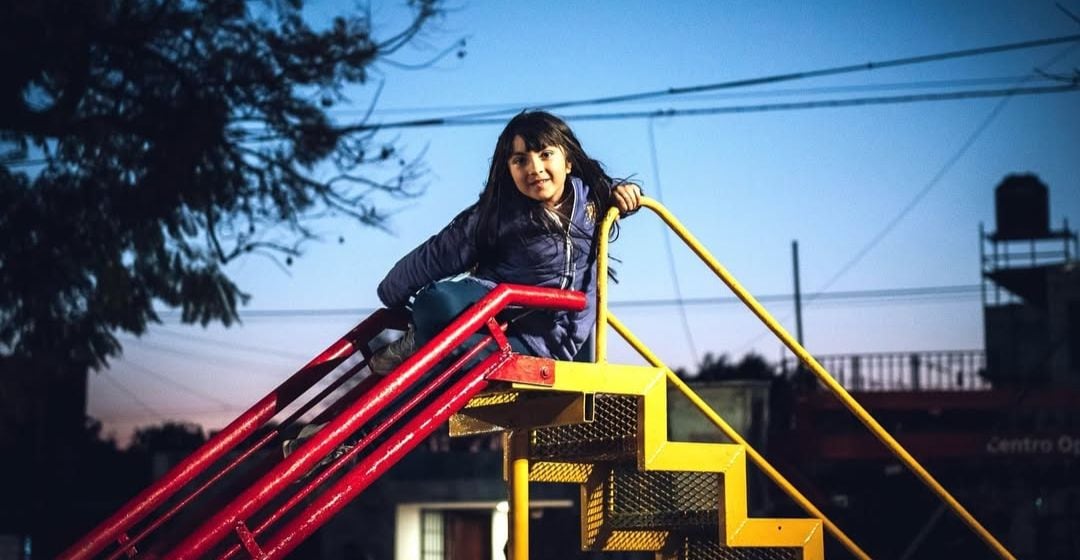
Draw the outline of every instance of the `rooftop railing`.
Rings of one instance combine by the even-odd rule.
[[[844,388],[850,391],[883,392],[918,391],[982,391],[992,389],[991,383],[982,376],[986,366],[985,352],[981,350],[948,350],[938,351],[868,353],[843,354],[815,356],[817,360],[829,371]],[[798,358],[785,358],[780,367],[785,374],[793,373],[800,365]]]

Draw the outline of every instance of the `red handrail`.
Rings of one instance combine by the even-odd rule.
[[[228,453],[335,368],[355,350],[358,341],[368,341],[388,326],[400,326],[404,319],[399,313],[381,308],[367,318],[313,359],[288,379],[268,394],[163,476],[130,500],[115,513],[62,553],[59,558],[63,560],[80,560],[90,558],[103,552],[111,543],[118,542],[123,547],[133,546],[126,533],[221,458]]]
[[[284,461],[271,468],[268,472],[200,526],[164,557],[170,559],[200,558],[291,484],[313,468],[327,455],[417,381],[504,309],[511,306],[523,306],[546,309],[582,310],[587,303],[583,293],[538,287],[504,284],[496,287],[470,307],[441,332],[401,364],[394,374],[379,381],[365,398],[355,402],[321,429],[317,436],[303,444]]]
[[[507,307],[518,306],[552,309],[581,310],[586,304],[583,293],[527,286],[503,285],[495,288],[402,365],[392,378],[366,380],[362,385],[371,389],[370,398],[359,398],[355,388],[338,404],[355,400],[312,439],[245,490],[225,508],[197,529],[169,553],[169,557],[192,558],[201,556],[233,530],[250,538],[253,550],[259,550],[253,539],[270,525],[264,522],[254,533],[248,531],[247,520],[268,501],[312,468],[347,437],[431,368],[465,342],[467,338]],[[382,309],[363,321],[272,391],[197,450],[63,553],[59,558],[78,560],[97,556],[113,545],[117,545],[113,556],[132,555],[136,544],[225,474],[218,473],[164,513],[159,512],[162,506],[243,442],[357,351],[369,358],[368,342],[386,328],[404,328],[404,314]],[[464,377],[472,382],[461,382],[453,387],[470,395],[487,383],[485,368],[477,367]],[[261,438],[238,459],[231,461],[225,470],[230,470],[277,435],[276,431]],[[500,361],[490,369],[498,369],[509,351],[501,332],[494,333],[504,351],[495,354]],[[298,537],[288,535],[297,529],[291,524],[274,535],[291,542]],[[446,393],[439,398],[456,404],[463,396]],[[138,524],[143,528],[133,539],[129,538],[129,532]],[[414,444],[394,447],[402,454]],[[387,451],[381,446],[371,458]],[[330,468],[336,468],[346,462],[340,459]],[[360,363],[342,377],[362,368]],[[407,429],[416,429],[415,422],[408,425]],[[364,446],[374,440],[365,437]],[[388,457],[369,460],[386,461]]]
[[[467,364],[473,362],[481,353],[493,337],[489,335],[485,337],[464,353],[449,367],[438,375],[432,382],[426,384],[413,394],[405,404],[399,407],[394,407],[384,420],[375,426],[357,442],[355,446],[320,472],[277,509],[258,524],[250,533],[258,537],[321,486],[335,473],[399,421],[410,411],[429,397]],[[244,543],[237,543],[221,556],[221,560],[227,560],[233,557],[244,547]],[[373,375],[363,381],[377,380]],[[504,351],[508,348],[504,344],[499,348]]]
[[[442,393],[419,414],[414,415],[400,431],[400,436],[384,442],[341,479],[278,530],[266,544],[264,554],[259,557],[268,560],[282,557],[292,550],[337,513],[406,454],[414,448],[488,385],[487,376],[493,373],[511,357],[510,352],[497,352],[490,355],[452,386],[450,390]]]
[[[375,384],[368,398],[358,399],[313,438],[284,461],[278,464],[221,511],[200,527],[170,553],[170,557],[192,558],[201,556],[278,493],[309,470],[347,437],[428,370],[466,341],[469,336],[506,307],[521,306],[551,309],[582,310],[586,303],[582,293],[526,286],[503,285],[494,289],[402,365],[397,374]],[[392,321],[402,317],[381,309],[364,321],[262,399],[209,441],[62,554],[63,559],[81,559],[95,557],[117,542],[121,551],[130,552],[133,544],[127,533],[218,461],[339,365]],[[481,367],[464,377],[473,381],[453,388],[467,389],[467,394],[486,383]],[[444,396],[456,403],[462,397]]]

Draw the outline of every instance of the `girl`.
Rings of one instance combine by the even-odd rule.
[[[595,323],[596,240],[600,222],[613,205],[624,215],[639,209],[641,192],[636,184],[616,181],[604,173],[601,164],[587,155],[566,123],[549,113],[537,111],[518,114],[506,126],[497,141],[486,184],[478,202],[458,214],[450,224],[399,260],[378,286],[378,296],[387,307],[411,307],[412,321],[407,333],[374,354],[369,365],[372,373],[384,376],[500,282],[585,291],[588,306],[581,312],[527,310],[510,319],[506,335],[513,349],[519,353],[571,361],[578,353]],[[283,454],[287,457],[298,445],[325,426],[325,422],[304,426],[297,437],[283,442]],[[348,449],[339,447],[337,455]]]
[[[527,311],[512,320],[506,334],[516,351],[536,356],[572,361],[583,345],[595,321],[596,240],[599,226],[608,209],[614,206],[624,215],[639,209],[641,192],[637,184],[615,181],[604,172],[600,163],[588,156],[567,123],[546,111],[522,112],[509,121],[497,140],[485,188],[478,201],[457,215],[446,227],[403,257],[378,286],[378,296],[387,307],[407,307],[411,301],[412,325],[406,334],[372,358],[372,372],[384,374],[445,327],[453,318],[501,282],[585,291],[589,304],[583,312]],[[444,280],[465,274],[457,280]]]

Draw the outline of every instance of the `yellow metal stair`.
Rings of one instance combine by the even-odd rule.
[[[676,442],[667,440],[667,387],[665,370],[653,367],[555,362],[554,383],[550,388],[516,383],[476,398],[450,422],[452,436],[501,430],[529,430],[530,481],[581,485],[581,548],[598,551],[653,551],[658,560],[703,560],[737,558],[823,559],[823,526],[818,519],[752,519],[747,517],[745,449],[739,444]],[[523,366],[540,359],[520,357]]]

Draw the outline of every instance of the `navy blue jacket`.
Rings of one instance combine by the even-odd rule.
[[[577,177],[569,176],[566,185],[573,188],[573,202],[569,228],[545,228],[529,214],[537,203],[522,196],[514,198],[500,226],[495,258],[483,263],[478,262],[476,241],[477,205],[468,207],[444,228],[398,261],[378,287],[378,297],[388,307],[403,307],[418,290],[436,281],[467,272],[485,284],[512,283],[584,291],[587,296],[587,307],[582,312],[534,311],[514,321],[513,328],[538,356],[567,360],[573,359],[591,331],[595,321],[596,262],[593,249],[596,220],[603,218],[588,197],[589,187]]]

